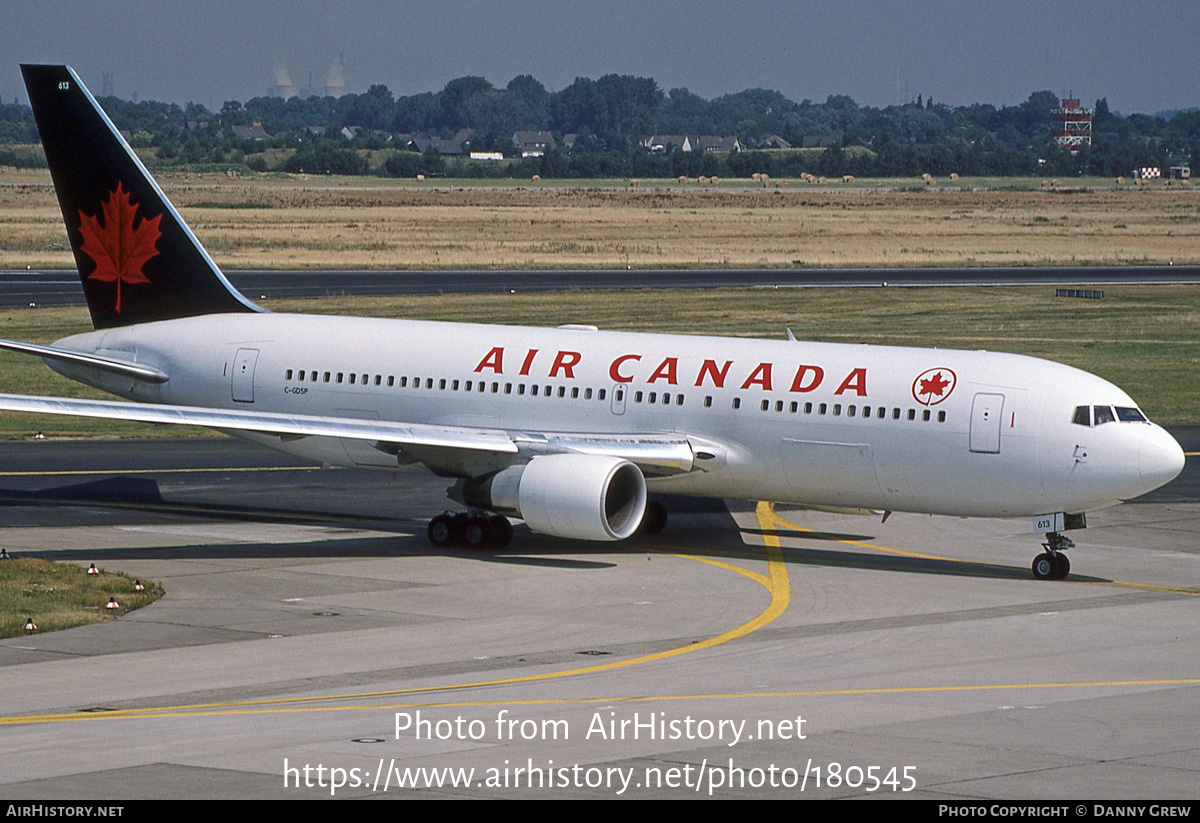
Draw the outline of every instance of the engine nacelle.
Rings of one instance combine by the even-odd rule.
[[[605,455],[559,454],[536,457],[526,465],[509,467],[493,474],[470,480],[462,488],[463,501],[469,505],[523,518],[532,531],[565,538],[603,541],[621,540],[632,536],[642,521],[646,504],[645,480],[639,468],[629,461]]]

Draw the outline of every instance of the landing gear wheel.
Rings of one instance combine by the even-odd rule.
[[[1061,580],[1066,578],[1070,571],[1070,563],[1068,557],[1062,553],[1057,553],[1053,556],[1055,563],[1055,574],[1054,579]]]
[[[1055,562],[1055,557],[1049,553],[1042,553],[1035,557],[1032,564],[1032,572],[1035,579],[1042,580],[1047,580],[1056,579],[1055,573],[1059,564]]]
[[[452,522],[452,517],[449,513],[436,516],[430,520],[427,530],[427,536],[431,544],[440,548],[449,547],[454,541],[454,530]]]
[[[462,531],[462,539],[467,547],[474,550],[478,550],[491,547],[489,520],[483,517],[470,517]]]
[[[665,506],[659,501],[651,500],[647,501],[642,521],[638,529],[638,534],[644,535],[649,534],[660,534],[666,526],[668,516]]]
[[[1046,552],[1035,557],[1032,566],[1032,571],[1035,578],[1041,580],[1062,580],[1068,576],[1070,569],[1070,563],[1066,555],[1060,552]]]

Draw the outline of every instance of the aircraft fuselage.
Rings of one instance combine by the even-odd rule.
[[[165,384],[149,384],[62,362],[46,361],[64,374],[127,398],[145,402],[318,416],[502,429],[515,433],[524,459],[555,451],[555,434],[676,435],[678,441],[658,472],[646,472],[649,490],[690,495],[768,500],[818,506],[978,516],[1025,516],[1096,509],[1147,492],[1177,474],[1182,459],[1176,442],[1158,426],[1140,419],[1085,426],[1071,421],[1079,406],[1137,409],[1129,395],[1100,377],[1064,365],[1025,356],[991,352],[594,331],[587,327],[543,328],[283,314],[229,314],[147,323],[78,335],[57,345],[152,365],[171,375]],[[469,477],[511,465],[512,457],[389,449],[383,444],[319,437],[242,434],[280,450],[331,464],[389,470],[417,460],[446,476]]]

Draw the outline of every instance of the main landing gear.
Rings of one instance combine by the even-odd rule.
[[[1057,532],[1046,533],[1047,540],[1043,545],[1047,551],[1035,557],[1032,564],[1032,573],[1035,578],[1041,580],[1060,580],[1066,578],[1070,570],[1070,563],[1064,552],[1075,545],[1072,540]]]
[[[457,544],[472,549],[498,549],[507,547],[513,539],[513,528],[507,518],[497,514],[489,515],[485,513],[452,513],[448,511],[431,519],[427,529],[427,535],[431,544],[438,547],[447,547]]]

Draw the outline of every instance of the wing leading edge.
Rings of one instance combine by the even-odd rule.
[[[449,450],[456,453],[473,452],[512,457],[514,463],[550,454],[599,454],[628,460],[650,475],[668,475],[688,472],[695,468],[692,443],[682,434],[610,434],[516,432],[494,429],[275,413],[246,410],[5,394],[0,394],[0,410],[126,420],[159,424],[196,425],[222,430],[261,433],[287,438],[330,437],[367,442],[383,451],[394,453],[396,447],[421,455]],[[420,456],[421,462],[437,463],[441,461]]]

